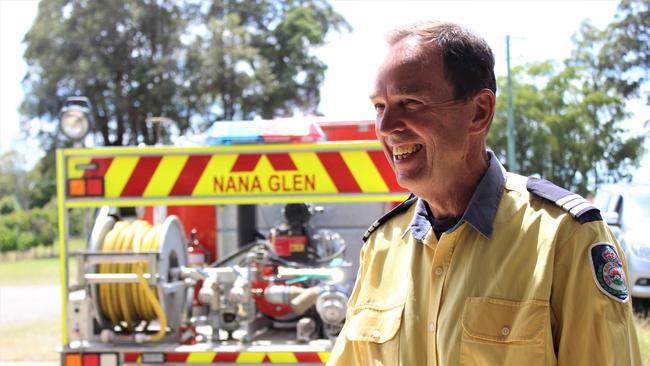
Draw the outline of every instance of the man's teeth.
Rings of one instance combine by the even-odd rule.
[[[421,144],[413,144],[415,145],[410,145],[393,147],[393,154],[396,160],[401,160],[418,151],[423,147]]]

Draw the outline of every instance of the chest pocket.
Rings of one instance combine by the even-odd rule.
[[[468,298],[465,303],[462,320],[463,331],[460,352],[459,365],[524,365],[529,366],[544,365],[549,361],[546,356],[553,358],[553,355],[545,355],[545,341],[550,331],[548,302],[532,300],[520,302],[489,298]]]
[[[366,304],[357,306],[349,320],[348,330],[346,336],[348,341],[351,341],[359,358],[359,363],[365,365],[398,365],[399,355],[399,340],[398,333],[401,326],[404,304],[383,307],[385,306],[370,305]]]

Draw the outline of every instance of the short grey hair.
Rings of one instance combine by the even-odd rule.
[[[485,40],[480,36],[465,27],[454,23],[437,21],[425,21],[399,27],[390,32],[387,37],[387,42],[391,46],[408,37],[414,37],[424,44],[433,44],[440,52],[442,57],[444,76],[454,89],[454,98],[458,100],[469,100],[478,92],[486,87],[496,94],[497,89],[494,68],[495,61],[493,52]]]

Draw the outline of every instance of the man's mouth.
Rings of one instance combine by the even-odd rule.
[[[423,145],[419,144],[414,144],[410,145],[404,145],[393,147],[392,152],[395,160],[401,160],[406,158],[422,149]]]

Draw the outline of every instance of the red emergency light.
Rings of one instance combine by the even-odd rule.
[[[64,355],[64,366],[118,366],[118,355],[115,353],[86,353],[80,354],[72,353],[68,353]]]
[[[82,178],[68,179],[67,184],[67,188],[68,196],[73,197],[98,197],[104,195],[104,185],[103,178],[99,177],[90,177],[86,178]]]

